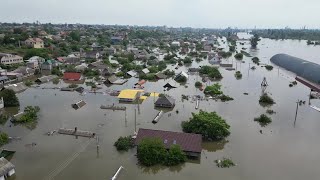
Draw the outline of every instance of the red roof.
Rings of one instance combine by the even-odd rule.
[[[180,132],[164,131],[160,130],[144,129],[140,128],[138,132],[137,136],[135,140],[135,145],[138,145],[141,140],[145,138],[161,138],[163,141],[167,149],[169,149],[171,145],[175,144],[180,145],[181,149],[184,151],[201,153],[202,149],[202,137],[200,134],[184,133]]]
[[[77,81],[81,79],[81,73],[66,72],[65,71],[63,78],[65,80],[72,80]]]
[[[295,79],[299,82],[301,82],[301,83],[315,91],[320,92],[320,85],[307,80],[308,79],[303,78],[299,76],[298,75]]]

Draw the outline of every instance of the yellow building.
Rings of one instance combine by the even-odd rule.
[[[25,42],[25,43],[28,47],[37,48],[44,48],[44,41],[42,39],[38,38],[28,38]]]
[[[119,100],[119,101],[126,102],[132,102],[138,98],[142,92],[145,92],[142,90],[137,90],[129,89],[125,89],[127,90],[122,90],[118,96]]]

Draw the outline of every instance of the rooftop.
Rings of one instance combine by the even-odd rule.
[[[143,90],[139,90],[125,89],[127,90],[122,90],[118,96],[118,98],[123,99],[135,99],[138,92],[139,93],[143,92]]]
[[[140,128],[138,132],[137,136],[135,140],[135,144],[138,145],[142,139],[147,138],[158,138],[162,139],[167,149],[170,148],[171,145],[175,144],[180,145],[181,149],[184,151],[201,153],[202,149],[202,137],[200,134],[196,134],[179,132],[166,131],[160,130],[144,129]]]

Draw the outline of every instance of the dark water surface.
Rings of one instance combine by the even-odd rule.
[[[244,57],[245,64],[230,58],[228,62],[233,62],[235,67],[242,72],[243,76],[242,80],[235,80],[234,71],[227,71],[220,68],[224,77],[221,81],[224,93],[233,97],[235,101],[225,102],[217,102],[213,100],[200,102],[200,109],[218,112],[231,126],[231,134],[226,141],[217,143],[203,143],[203,151],[200,162],[188,162],[181,166],[169,168],[161,167],[144,168],[136,165],[135,149],[125,153],[117,152],[113,144],[119,136],[131,135],[134,130],[134,110],[138,106],[133,104],[121,104],[127,107],[127,119],[123,111],[112,111],[99,109],[101,104],[107,104],[118,103],[117,98],[102,94],[95,94],[87,93],[84,97],[75,92],[62,92],[58,90],[31,88],[18,95],[21,103],[21,109],[28,105],[37,105],[41,107],[39,122],[33,131],[22,126],[9,127],[9,122],[0,128],[13,137],[19,137],[23,139],[14,141],[3,148],[17,151],[11,160],[16,167],[16,177],[10,179],[23,180],[48,179],[52,178],[65,180],[76,179],[92,179],[96,180],[109,179],[121,165],[125,168],[120,174],[118,179],[143,180],[159,180],[168,179],[183,180],[204,179],[253,180],[299,180],[303,179],[314,180],[319,179],[320,147],[318,138],[320,134],[320,114],[306,105],[300,106],[296,126],[293,125],[297,98],[308,102],[309,89],[299,83],[294,88],[289,88],[289,82],[294,79],[294,75],[276,67],[271,72],[259,66],[255,71],[249,70],[249,64],[253,65],[250,58]],[[151,121],[158,111],[153,106],[154,98],[150,97],[140,105],[140,113],[137,117],[137,127],[177,131],[181,131],[180,121],[188,120],[191,116],[191,112],[197,112],[195,104],[192,100],[181,102],[181,94],[192,95],[204,95],[194,87],[194,83],[202,78],[196,75],[190,75],[187,85],[165,92],[177,99],[176,106],[171,112],[166,112],[157,124],[152,124]],[[297,41],[291,40],[279,41],[264,39],[259,43],[259,50],[250,50],[248,41],[244,46],[238,45],[238,49],[246,46],[251,54],[259,57],[263,63],[270,63],[269,58],[278,53],[286,53],[315,62],[320,64],[319,56],[320,48],[306,45],[306,41]],[[274,120],[269,126],[261,128],[253,119],[268,110],[258,104],[258,100],[261,93],[260,84],[264,76],[269,84],[266,91],[270,93],[277,103],[270,108],[278,112],[270,117]],[[99,151],[95,139],[58,135],[48,136],[44,133],[63,127],[72,129],[76,126],[80,129],[89,130],[97,133],[99,137]],[[238,165],[232,168],[222,169],[216,167],[214,160],[229,157]],[[144,91],[162,93],[165,80],[155,82],[147,82]],[[103,91],[110,89],[120,89],[131,88],[138,79],[131,78],[128,83],[121,86],[104,87]],[[82,99],[88,104],[77,111],[71,108],[71,104]],[[64,84],[55,85],[48,83],[40,87],[58,87]],[[320,106],[319,100],[313,100],[312,103]],[[200,65],[207,64],[204,60]],[[200,66],[194,62],[193,66]],[[178,71],[186,69],[182,67]],[[244,95],[247,91],[248,96]]]

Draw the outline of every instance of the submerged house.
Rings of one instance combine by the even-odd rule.
[[[137,145],[145,138],[160,138],[163,142],[165,146],[166,149],[168,149],[173,145],[179,145],[184,152],[185,152],[187,156],[192,157],[198,158],[201,156],[202,146],[201,147],[202,141],[202,137],[200,134],[186,133],[180,132],[164,131],[160,130],[144,129],[140,128],[137,134],[137,136],[134,143]]]
[[[139,90],[125,89],[127,90],[122,90],[118,96],[120,102],[131,102],[135,101],[139,96],[140,98],[140,96],[143,91],[144,90]]]
[[[82,80],[82,76],[81,73],[69,72],[65,72],[63,76],[63,79],[66,80],[73,81],[77,81]]]
[[[47,76],[43,76],[35,80],[36,83],[45,83],[49,82],[58,77],[59,76],[53,75],[49,75]]]
[[[120,79],[114,75],[113,75],[109,77],[108,77],[106,81],[103,83],[108,84],[121,85],[127,82],[129,80],[124,79]]]
[[[85,105],[87,104],[82,100],[81,100],[77,102],[73,104],[72,103],[72,107],[77,110],[78,109],[79,109]]]
[[[185,77],[187,80],[189,76],[188,75],[188,74],[182,71],[183,72],[181,72],[173,79],[175,80],[180,79],[178,78]]]
[[[26,90],[27,88],[27,86],[23,83],[25,82],[19,82],[21,83],[11,84],[7,85],[2,88],[5,89],[10,89],[14,91],[16,93],[22,92]]]
[[[162,87],[167,88],[177,88],[179,85],[176,81],[172,80],[169,81]]]
[[[15,166],[13,164],[3,157],[1,157],[0,160],[0,180],[4,180],[9,177],[15,174]]]
[[[175,105],[175,99],[174,99],[171,97],[167,95],[165,95],[160,97],[159,97],[155,103],[155,107],[166,108],[173,108]]]

